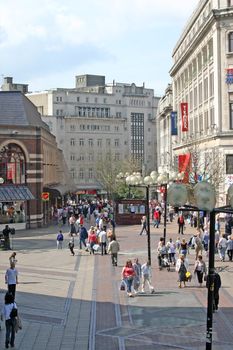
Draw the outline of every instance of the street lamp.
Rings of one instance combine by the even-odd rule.
[[[148,257],[148,261],[151,266],[151,251],[150,222],[150,216],[149,197],[149,189],[151,185],[152,185],[154,180],[151,176],[146,176],[143,180],[143,178],[140,173],[133,173],[132,175],[128,175],[126,178],[126,184],[133,187],[141,187],[146,189],[146,202],[147,210],[146,208],[147,224],[147,241]]]
[[[188,194],[187,189],[184,184],[172,184],[168,191],[168,202],[175,207],[177,207],[181,210],[200,211],[205,211],[209,213],[210,222],[209,235],[209,258],[208,277],[209,281],[208,286],[207,317],[206,340],[206,350],[212,350],[212,340],[213,312],[214,290],[214,277],[215,269],[214,265],[215,261],[215,214],[223,212],[224,213],[233,213],[233,185],[230,186],[228,190],[228,200],[230,205],[218,208],[215,208],[215,204],[216,200],[214,187],[206,181],[198,182],[194,187],[194,194],[195,202],[196,206],[186,205],[188,198]]]

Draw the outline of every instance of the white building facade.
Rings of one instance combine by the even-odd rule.
[[[226,190],[233,178],[233,0],[201,0],[177,43],[173,52],[173,65],[170,71],[172,79],[173,101],[173,111],[177,113],[177,136],[173,137],[172,154],[180,159],[179,169],[185,171],[189,161],[189,149],[199,147],[199,157],[203,158],[203,165],[208,154],[222,155],[223,179],[219,189],[219,202],[225,202]]]
[[[73,179],[78,190],[89,189],[101,189],[95,175],[96,164],[102,160],[107,154],[115,161],[123,161],[131,156],[139,160],[142,169],[148,172],[156,167],[156,119],[157,107],[159,98],[155,97],[153,89],[148,89],[143,85],[138,87],[134,83],[130,84],[119,83],[105,84],[105,77],[96,75],[82,75],[76,77],[76,87],[72,89],[65,89],[61,88],[27,94],[28,98],[36,105],[44,120],[49,126],[51,131],[56,137],[58,145],[63,151]]]

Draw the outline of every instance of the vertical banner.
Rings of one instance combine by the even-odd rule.
[[[181,116],[182,128],[182,132],[184,132],[188,131],[188,103],[181,103]]]
[[[184,173],[184,177],[183,181],[184,183],[188,183],[189,182],[189,178],[191,163],[191,154],[189,153],[185,154],[183,154],[178,156],[178,168],[179,172],[183,172]]]
[[[172,112],[171,113],[171,134],[172,136],[176,136],[178,135],[177,122],[177,113],[178,112],[174,111]]]

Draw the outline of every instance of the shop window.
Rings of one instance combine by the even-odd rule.
[[[228,46],[229,52],[233,52],[233,32],[230,32],[228,36]]]

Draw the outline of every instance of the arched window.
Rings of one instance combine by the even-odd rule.
[[[2,148],[1,150],[0,148],[0,177],[4,179],[4,184],[25,184],[26,180],[25,173],[25,163],[26,165],[25,155],[23,151],[17,144],[11,143]]]

